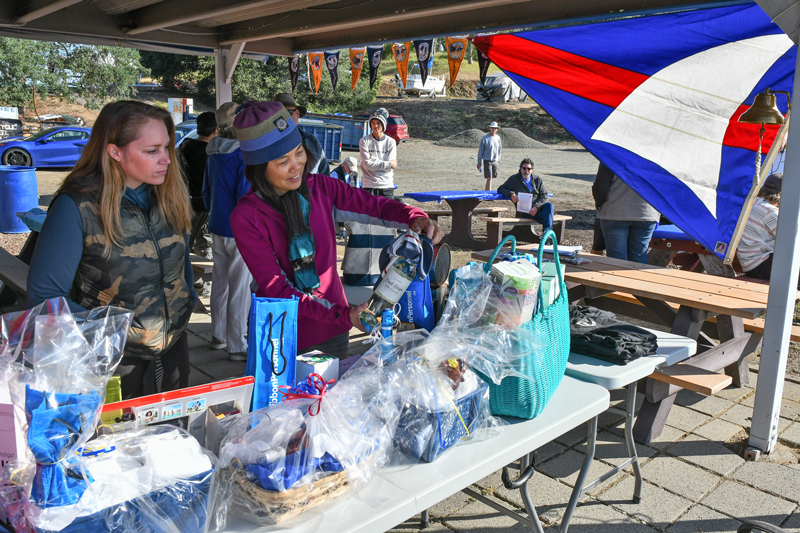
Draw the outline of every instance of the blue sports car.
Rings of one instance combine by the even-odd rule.
[[[46,129],[24,139],[0,140],[0,160],[3,165],[12,165],[36,167],[70,167],[75,165],[79,158],[82,150],[88,141],[91,133],[91,128],[67,126]]]

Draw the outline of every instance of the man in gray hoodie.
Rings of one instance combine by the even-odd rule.
[[[362,138],[359,142],[363,188],[372,194],[394,199],[393,169],[397,167],[397,153],[395,140],[385,134],[388,116],[388,110],[380,108],[369,117],[369,125],[372,133]]]

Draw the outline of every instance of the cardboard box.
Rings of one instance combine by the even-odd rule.
[[[496,286],[497,306],[499,316],[495,318],[495,323],[506,323],[515,327],[531,320],[536,305],[538,294],[538,287],[541,280],[541,274],[538,268],[527,260],[523,259],[512,262],[501,262],[494,264],[491,273],[491,277]]]
[[[321,376],[326,381],[339,379],[339,362],[338,358],[329,356],[319,351],[313,351],[296,357],[296,377],[297,381],[305,381],[310,374],[315,373]]]
[[[243,415],[242,405],[236,400],[225,402],[226,403],[210,406],[206,412],[206,423],[204,447],[218,456],[221,442],[231,428]]]

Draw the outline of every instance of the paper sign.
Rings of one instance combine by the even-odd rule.
[[[517,207],[517,212],[522,213],[529,213],[532,208],[533,195],[530,193],[517,193],[518,201],[516,205]]]

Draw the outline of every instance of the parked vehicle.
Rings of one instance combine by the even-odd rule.
[[[385,133],[396,141],[397,145],[410,139],[407,124],[401,115],[391,114],[388,119]],[[356,118],[368,119],[370,115],[364,114],[356,115]],[[367,123],[365,136],[372,132]]]
[[[483,100],[495,102],[505,102],[511,100],[516,100],[523,101],[527,100],[527,94],[523,92],[517,84],[503,72],[487,76],[484,83],[478,83],[477,88],[477,100]]]
[[[401,96],[403,92],[410,94],[415,94],[420,97],[424,96],[435,97],[442,97],[446,96],[446,76],[436,76],[428,75],[424,84],[423,84],[418,65],[414,65],[407,78],[405,87],[398,73],[395,76],[395,83]]]
[[[186,139],[194,138],[198,137],[197,131],[197,127],[196,122],[188,121],[184,121],[177,125],[175,128],[176,149]]]
[[[91,128],[71,127],[49,128],[28,137],[22,139],[4,140],[0,141],[0,161],[5,165],[12,165],[36,167],[69,167],[74,166],[78,159],[91,134]]]

